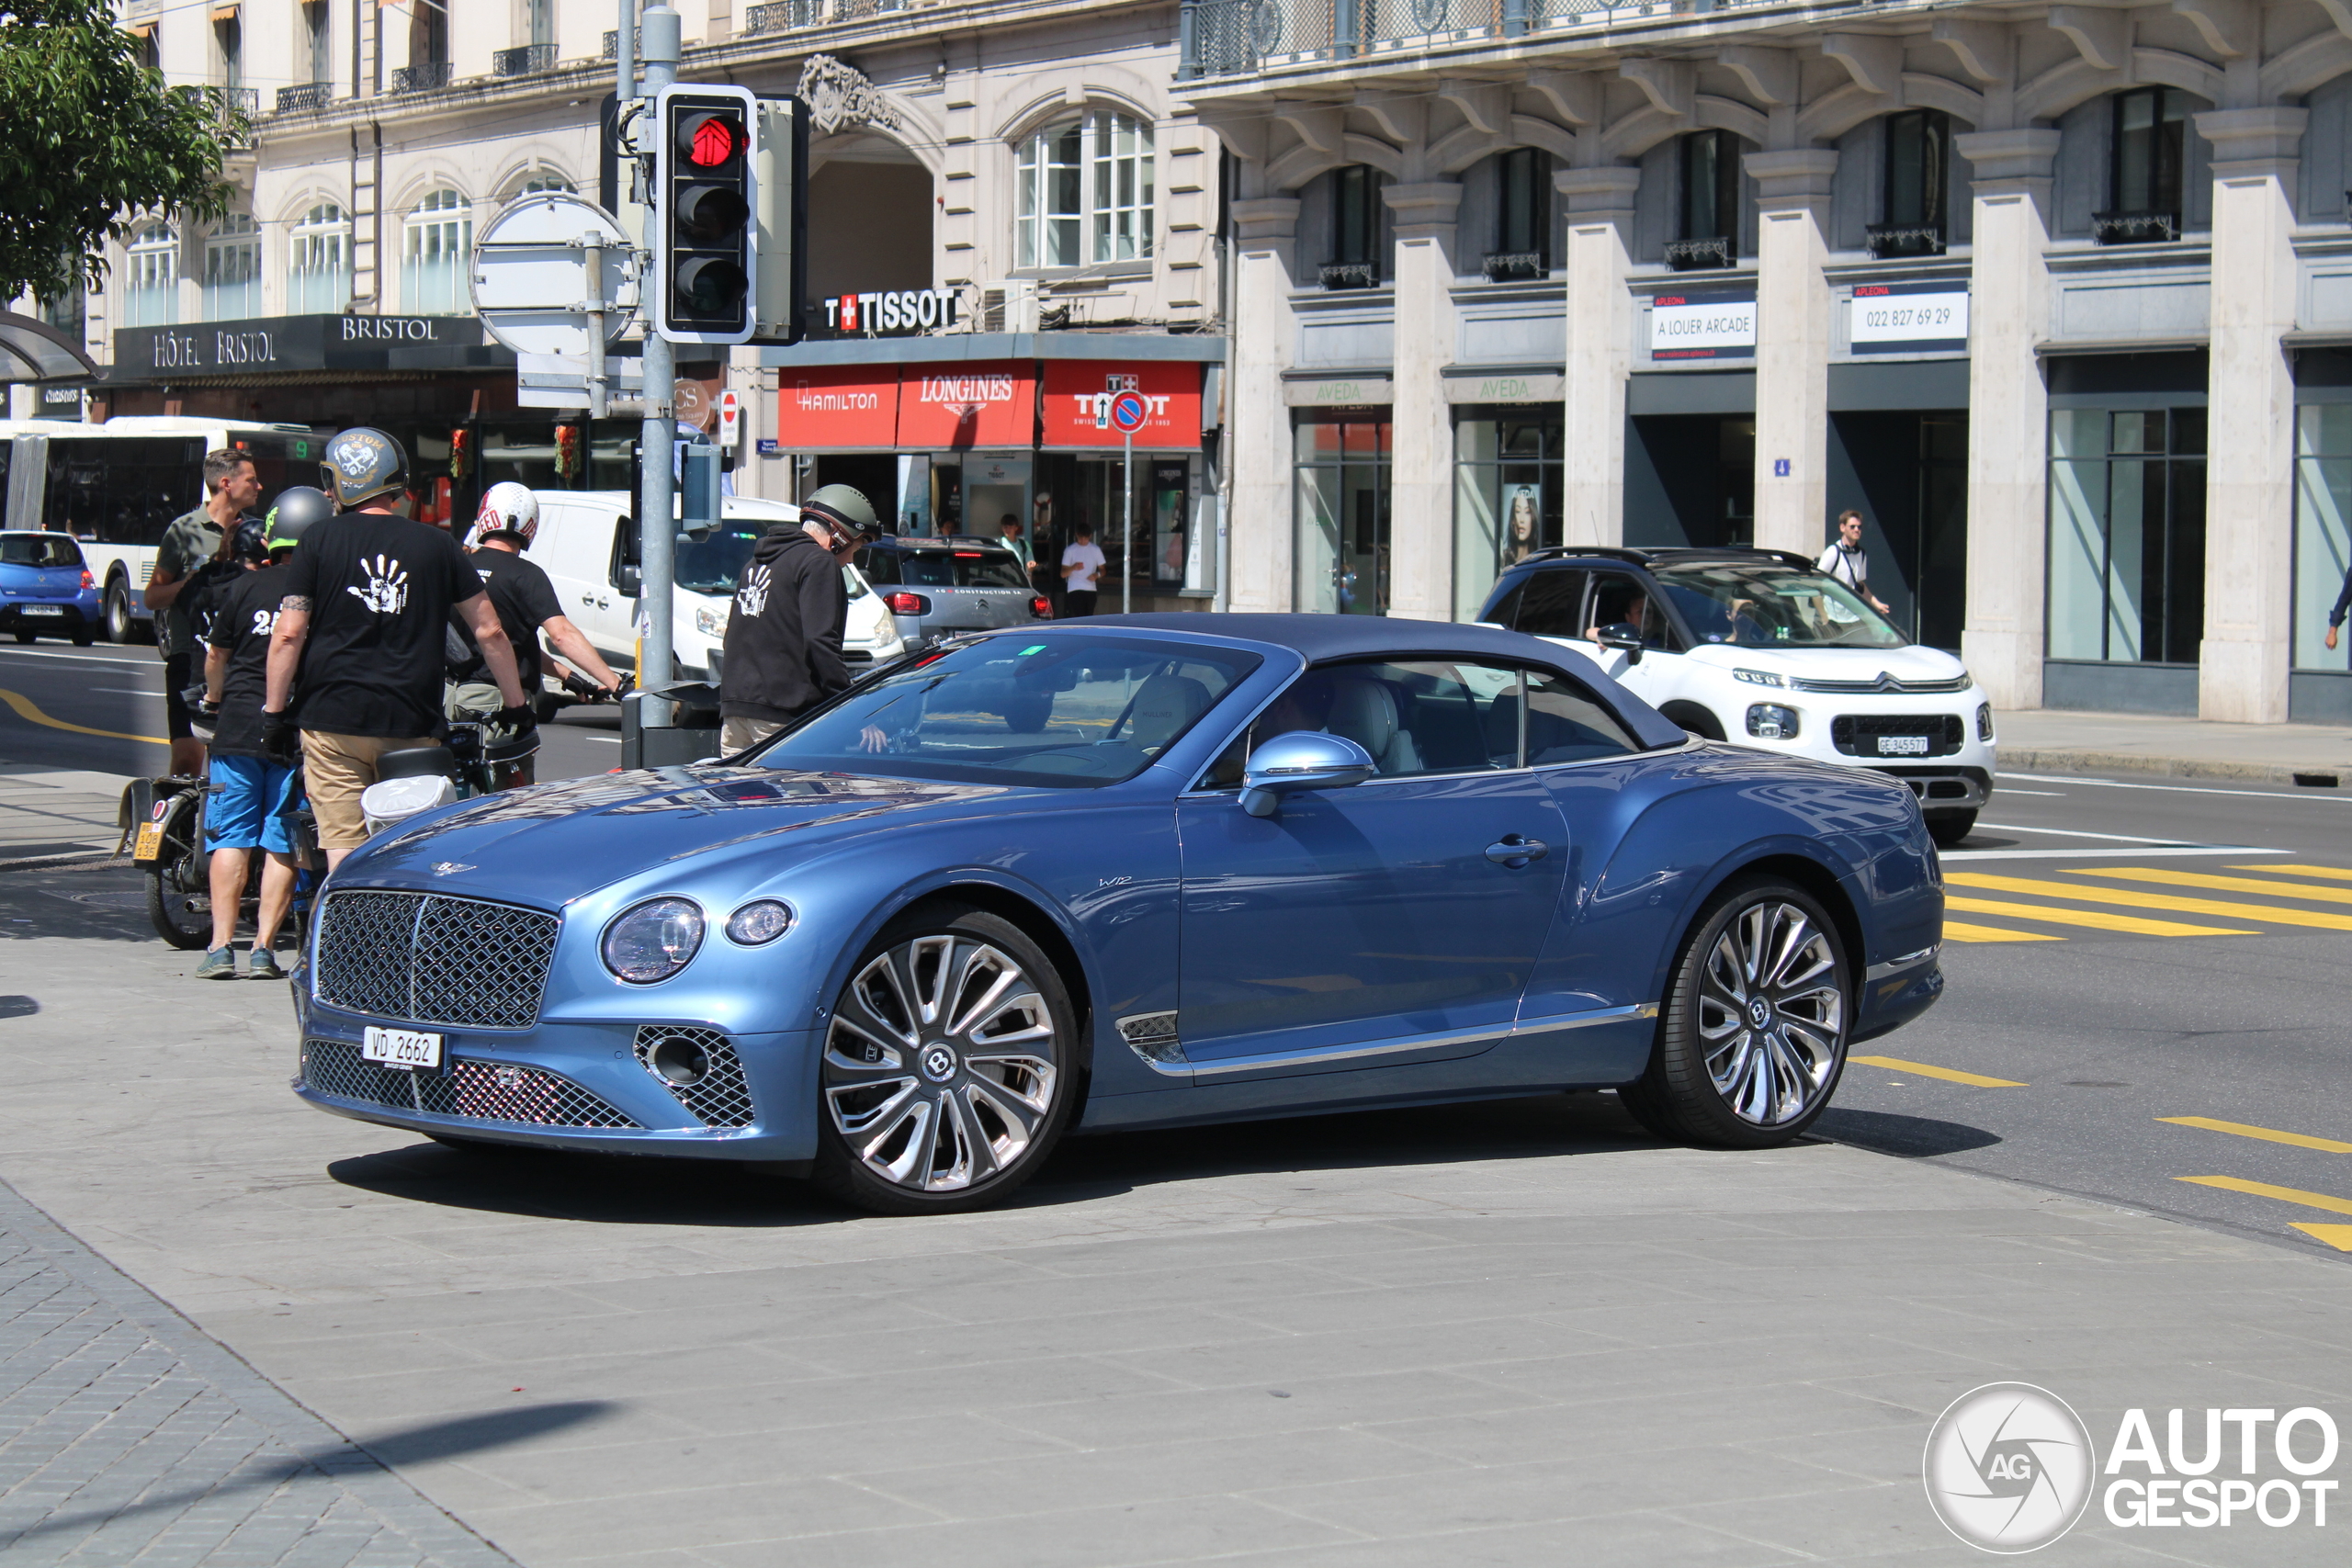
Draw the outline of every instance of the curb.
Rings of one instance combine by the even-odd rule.
[[[2000,767],[2075,773],[2131,773],[2177,778],[2265,782],[2314,789],[2339,790],[2352,778],[2352,762],[2302,766],[2247,761],[2155,756],[2143,753],[2051,748],[2028,748],[2001,745],[1997,754]]]

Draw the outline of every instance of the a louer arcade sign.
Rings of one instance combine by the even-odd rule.
[[[298,371],[458,368],[478,360],[489,364],[479,321],[469,317],[336,315],[310,315],[120,329],[115,333],[115,376],[124,380]]]

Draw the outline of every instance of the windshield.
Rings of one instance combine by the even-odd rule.
[[[872,580],[913,587],[992,588],[1027,590],[1031,584],[1017,557],[1002,547],[976,546],[968,547],[868,551],[865,561]]]
[[[1699,642],[1751,647],[1841,647],[1887,649],[1907,646],[1907,639],[1841,583],[1823,574],[1774,564],[1727,563],[1653,570],[1655,575]]]
[[[769,526],[761,523],[724,524],[700,541],[680,533],[673,547],[673,580],[678,589],[713,596],[728,596],[736,592],[741,571]],[[842,574],[848,599],[854,602],[865,596],[869,590],[855,568],[843,566]]]
[[[61,535],[53,536],[18,534],[0,536],[0,564],[43,568],[67,568],[80,566],[82,561],[78,547],[71,538]]]
[[[1009,635],[963,646],[865,683],[779,738],[752,761],[769,768],[876,773],[940,781],[1053,787],[1096,787],[1131,778],[1159,756],[1261,662],[1257,656],[1227,649],[1106,636],[1057,635],[1027,643]]]

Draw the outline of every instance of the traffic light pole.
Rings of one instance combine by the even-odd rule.
[[[646,622],[637,683],[649,692],[669,685],[675,674],[673,642],[673,460],[676,434],[673,405],[675,368],[673,344],[650,327],[652,313],[660,309],[661,285],[649,276],[641,288],[650,320],[643,344],[644,420],[639,441],[641,480],[639,509],[641,581],[639,613]],[[643,11],[641,25],[642,95],[649,104],[674,80],[680,54],[680,13],[665,0],[657,0]],[[669,198],[665,191],[649,188],[645,207],[644,254],[650,258],[659,247]],[[640,698],[640,724],[647,728],[672,728],[674,709],[670,700],[650,696]],[[626,48],[634,0],[622,0],[622,38]],[[660,134],[658,120],[642,117],[639,123]],[[624,96],[632,90],[624,80]]]

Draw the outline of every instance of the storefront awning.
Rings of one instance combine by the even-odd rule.
[[[9,383],[50,383],[96,379],[103,374],[67,334],[32,317],[14,312],[0,311],[0,379]]]
[[[2209,345],[2206,337],[2183,337],[2120,339],[2052,340],[2037,343],[2035,352],[2040,356],[2141,353],[2173,353],[2205,350]]]
[[[834,339],[763,349],[760,362],[764,368],[829,365],[886,365],[1014,360],[1094,360],[1224,362],[1227,353],[1226,337],[1206,334],[1036,333],[959,333]]]

